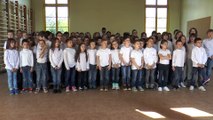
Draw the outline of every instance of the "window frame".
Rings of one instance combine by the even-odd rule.
[[[145,1],[145,27],[144,27],[146,32],[147,32],[146,21],[147,18],[146,13],[146,8],[155,8],[155,30],[154,28],[153,32],[154,30],[158,32],[158,25],[157,27],[158,23],[158,14],[157,16],[158,12],[158,8],[166,8],[167,9],[166,24],[166,31],[168,31],[168,25],[169,19],[168,21],[169,16],[168,15],[169,11],[169,7],[168,3],[169,5],[169,0],[167,0],[167,5],[158,5],[158,0],[156,0],[156,4],[154,5],[148,5],[146,4],[146,0]]]
[[[68,11],[68,22],[67,20],[68,24],[68,29],[67,27],[68,31],[67,32],[71,31],[70,30],[70,19],[69,21],[70,16],[69,13],[70,9],[69,5],[70,7],[70,0],[67,0],[67,2],[69,3],[65,4],[58,3],[58,0],[54,0],[57,2],[54,4],[47,4],[46,5],[45,0],[43,0],[44,4],[43,2],[44,6],[44,13],[43,11],[44,15],[44,30],[48,30],[45,28],[47,28],[46,23],[46,7],[55,7],[56,11],[56,18],[55,16],[56,22],[56,32],[57,32],[59,27],[58,24],[58,7],[67,7],[68,9],[67,13]]]

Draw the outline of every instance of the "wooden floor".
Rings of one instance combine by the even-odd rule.
[[[207,87],[207,92],[202,92],[196,89],[196,90],[192,92],[187,89],[181,89],[176,91],[164,92],[160,92],[152,90],[147,90],[143,92],[115,91],[101,92],[97,90],[91,90],[80,92],[72,92],[68,94],[63,92],[62,94],[52,94],[52,92],[47,94],[42,93],[37,95],[33,94],[22,94],[15,96],[8,95],[7,80],[6,74],[0,74],[0,120],[152,120],[152,118],[146,116],[140,113],[135,111],[136,108],[142,111],[152,111],[157,112],[166,117],[166,118],[161,120],[213,120],[213,117],[197,118],[193,118],[170,110],[170,108],[175,107],[193,107],[213,114],[213,80]]]

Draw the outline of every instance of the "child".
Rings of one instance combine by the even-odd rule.
[[[196,38],[195,41],[195,46],[192,50],[192,54],[191,58],[193,63],[193,67],[192,78],[191,83],[190,90],[194,90],[195,82],[195,76],[199,75],[199,79],[198,84],[199,90],[203,91],[207,91],[206,90],[203,86],[203,83],[205,79],[206,81],[206,76],[205,65],[207,61],[207,57],[208,58],[205,50],[202,46],[202,39],[200,38]]]
[[[130,75],[131,67],[130,54],[132,50],[132,47],[130,45],[130,37],[126,37],[125,39],[124,37],[124,46],[121,48],[120,53],[121,67],[122,73],[122,77],[123,87],[125,88],[122,88],[126,91],[127,90],[131,90],[130,83]]]
[[[96,87],[96,81],[97,71],[96,66],[97,68],[96,61],[96,55],[97,51],[96,49],[96,45],[95,41],[90,41],[90,49],[87,50],[88,55],[89,67],[89,80],[88,78],[89,84],[89,88],[91,89],[95,89]]]
[[[61,81],[61,76],[62,68],[61,68],[63,60],[63,51],[60,47],[60,42],[58,38],[55,38],[53,41],[52,46],[51,44],[51,49],[49,51],[49,58],[51,65],[51,72],[53,80],[53,93],[61,93],[60,87]]]
[[[65,80],[66,84],[65,82],[66,88],[66,92],[69,92],[70,90],[70,86],[73,92],[74,90],[74,92],[77,91],[75,84],[75,73],[76,75],[75,66],[76,65],[75,58],[76,51],[73,47],[73,43],[71,39],[67,39],[66,42],[67,48],[64,49],[64,62],[66,69],[66,76]]]
[[[140,41],[138,40],[137,39],[134,43],[134,50],[132,50],[131,55],[132,71],[132,91],[137,91],[137,87],[139,91],[144,91],[144,89],[142,87],[142,82],[143,70],[142,72],[143,66],[143,54],[140,48]]]
[[[6,66],[5,67],[7,71],[8,79],[8,86],[10,91],[10,95],[15,95],[13,94],[17,95],[18,94],[17,81],[17,72],[19,65],[19,58],[18,51],[16,49],[16,43],[15,39],[11,38],[10,37],[7,41],[6,49],[4,53],[4,62]]]
[[[119,54],[118,43],[115,39],[114,41],[112,41],[111,45],[112,47],[111,51],[112,63],[112,88],[113,90],[117,90],[121,89],[119,87],[119,81],[120,75],[119,77],[120,73],[120,64],[121,62],[119,58]]]
[[[146,88],[150,88],[153,89],[154,87],[155,78],[155,74],[156,64],[158,60],[156,48],[155,50],[154,46],[154,42],[153,38],[149,37],[151,38],[147,38],[147,43],[146,47],[144,51],[144,59],[146,71]]]
[[[158,53],[158,55],[160,59],[158,67],[159,73],[159,78],[158,85],[159,83],[158,91],[162,91],[162,90],[166,91],[170,91],[168,87],[167,86],[168,81],[169,69],[170,66],[169,65],[171,58],[171,53],[169,49],[168,48],[168,40],[162,40],[161,43],[160,48],[161,48]]]
[[[33,70],[34,62],[33,52],[29,49],[29,41],[27,39],[23,39],[22,41],[22,45],[23,49],[20,52],[20,70],[23,76],[23,87],[22,91],[23,93],[27,91],[28,89],[31,94],[33,89],[32,82],[32,74]]]
[[[80,90],[84,89],[85,90],[87,89],[86,84],[87,80],[86,82],[87,78],[87,72],[89,68],[88,55],[86,50],[86,46],[85,43],[81,43],[79,46],[79,48],[76,54],[75,58],[76,64],[77,62],[76,69],[78,72],[78,89]]]
[[[102,39],[101,43],[101,47],[97,52],[97,65],[100,71],[100,91],[104,91],[102,90],[108,91],[109,75],[110,70],[111,66],[111,53],[110,49],[107,48],[107,41],[106,39]]]
[[[183,44],[181,40],[177,40],[176,43],[176,47],[177,49],[173,51],[172,64],[172,68],[174,72],[175,78],[174,80],[173,78],[172,85],[174,89],[178,89],[179,87],[178,88],[180,81],[183,81],[184,70],[185,58],[185,50],[181,47],[183,47]]]
[[[37,94],[41,91],[40,90],[42,86],[43,88],[44,93],[47,93],[48,92],[47,87],[47,81],[46,77],[47,71],[47,47],[46,42],[45,42],[43,33],[40,33],[39,36],[39,40],[36,50],[36,57],[37,61],[36,66],[36,72],[37,82],[36,80],[37,87],[35,93],[36,94]]]

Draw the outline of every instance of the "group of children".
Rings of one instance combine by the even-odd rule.
[[[92,40],[90,33],[83,34],[83,33],[66,33],[57,32],[54,38],[52,33],[43,31],[29,35],[25,32],[17,31],[17,36],[21,36],[15,39],[12,31],[8,31],[8,39],[5,43],[4,61],[8,77],[8,85],[11,95],[18,94],[19,92],[17,82],[17,74],[22,73],[23,78],[22,83],[22,93],[28,92],[33,92],[35,85],[35,90],[36,94],[43,90],[44,94],[48,92],[49,86],[48,81],[52,79],[53,85],[53,93],[61,93],[62,86],[64,85],[67,92],[80,90],[93,89],[97,89],[97,81],[100,80],[100,91],[108,91],[110,82],[112,84],[112,90],[119,90],[122,85],[123,90],[144,91],[144,88],[157,88],[158,91],[170,91],[169,86],[171,83],[171,88],[176,89],[184,87],[186,82],[190,90],[194,90],[196,86],[202,91],[206,91],[204,85],[210,80],[213,63],[213,30],[211,29],[207,31],[208,39],[203,40],[197,37],[197,32],[195,28],[191,29],[189,35],[189,40],[184,36],[181,31],[177,30],[173,31],[175,35],[173,40],[169,33],[165,32],[161,34],[154,31],[151,37],[147,38],[145,33],[141,33],[141,40],[137,35],[137,31],[133,30],[131,35],[125,32],[122,37],[118,32],[116,35],[112,35],[103,28],[101,33],[94,33]],[[36,86],[32,80],[35,76],[36,78],[35,82]],[[33,76],[33,71],[37,73]]]

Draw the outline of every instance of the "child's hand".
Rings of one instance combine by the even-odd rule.
[[[21,69],[20,67],[20,72],[23,73],[22,67]]]
[[[175,67],[173,65],[172,70],[175,71]]]
[[[203,64],[201,64],[201,68],[204,68],[206,66]]]
[[[81,72],[81,70],[79,69],[76,70],[79,72]]]
[[[15,72],[18,70],[15,68],[13,68],[12,71]]]
[[[33,72],[33,67],[31,67],[30,72]]]
[[[100,67],[99,65],[98,67],[101,72],[102,68],[101,65]]]
[[[111,65],[109,65],[108,68],[109,71],[111,69]]]
[[[197,66],[199,67],[203,66],[202,65],[198,63]]]

